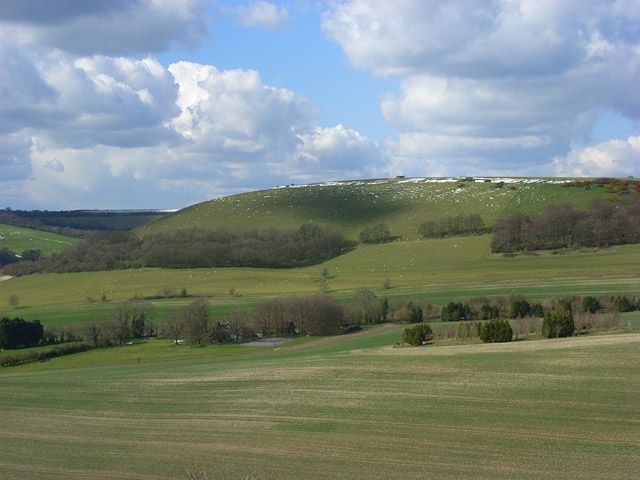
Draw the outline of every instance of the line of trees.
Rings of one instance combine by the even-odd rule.
[[[345,322],[343,307],[331,297],[322,295],[314,296],[279,298],[272,299],[250,313],[235,312],[225,319],[217,319],[211,316],[208,303],[201,299],[195,300],[168,317],[160,332],[161,337],[172,339],[177,345],[182,340],[191,345],[199,346],[211,343],[246,342],[261,336],[282,336],[291,337],[301,335],[326,335],[338,333]]]
[[[626,196],[616,203],[595,198],[586,212],[580,211],[568,205],[559,206],[551,205],[539,216],[530,217],[520,213],[515,213],[498,220],[495,225],[491,246],[492,252],[506,253],[533,250],[586,247],[604,247],[612,245],[640,242],[640,198],[633,196]]]
[[[282,231],[271,229],[258,229],[246,232],[214,231],[199,229],[186,229],[168,233],[152,234],[139,237],[130,232],[119,232],[104,234],[95,234],[86,240],[60,253],[31,262],[20,262],[4,269],[11,276],[39,272],[62,272],[91,271],[149,267],[186,268],[211,267],[245,267],[286,268],[312,265],[330,259],[347,251],[355,245],[334,228],[316,225],[303,225],[298,230]]]
[[[450,216],[436,220],[426,221],[420,225],[418,231],[421,236],[427,238],[441,238],[449,236],[453,236],[474,234],[487,233],[483,220],[479,214],[472,214],[465,216]]]
[[[513,295],[506,298],[502,297],[496,298],[491,300],[485,297],[476,297],[464,302],[450,302],[441,309],[441,321],[447,321],[489,320],[501,318],[543,317],[544,313],[544,307],[539,303],[535,303],[531,302],[519,295]]]

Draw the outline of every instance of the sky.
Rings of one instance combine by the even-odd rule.
[[[108,0],[0,0],[0,208],[29,209],[149,208],[174,209],[225,195],[280,185],[393,176],[640,176],[640,0],[354,0],[338,1]]]

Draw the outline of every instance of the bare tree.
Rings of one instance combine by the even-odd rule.
[[[179,311],[179,317],[184,326],[184,331],[187,341],[192,345],[201,345],[205,343],[209,329],[210,318],[208,301],[197,299]]]
[[[164,325],[163,331],[165,336],[172,339],[177,346],[179,343],[179,341],[182,337],[185,329],[184,327],[184,323],[180,315],[172,314],[167,319]]]
[[[9,304],[12,308],[16,308],[19,306],[20,302],[18,295],[14,294],[13,294],[9,296]]]
[[[83,335],[86,339],[90,340],[94,347],[99,346],[101,342],[102,336],[103,327],[96,323],[95,319],[90,319],[85,324],[82,331]]]

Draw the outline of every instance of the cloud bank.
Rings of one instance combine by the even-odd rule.
[[[313,180],[338,179],[350,174],[368,175],[364,153],[378,154],[378,146],[357,132],[339,126],[320,128],[313,125],[319,109],[308,100],[289,90],[265,85],[256,70],[219,70],[213,66],[182,61],[163,67],[151,54],[167,50],[174,45],[195,46],[207,32],[207,2],[196,0],[119,0],[112,2],[63,2],[36,8],[32,1],[8,1],[0,5],[0,109],[0,198],[7,206],[29,208],[176,207],[230,193],[304,179]],[[276,29],[287,17],[286,10],[264,1],[255,1],[234,10],[245,25]]]
[[[388,94],[380,104],[384,116],[399,132],[398,137],[386,143],[392,158],[391,171],[417,174],[458,173],[486,174],[497,171],[503,174],[548,174],[558,171],[553,158],[564,155],[572,144],[587,142],[593,121],[604,111],[613,111],[636,121],[640,119],[640,97],[635,93],[640,79],[640,20],[638,3],[633,1],[530,1],[526,0],[477,2],[465,0],[444,2],[417,0],[403,0],[396,2],[354,0],[339,3],[324,15],[323,27],[328,37],[341,46],[353,66],[371,71],[374,75],[396,75],[402,79],[399,92]],[[640,174],[640,167],[636,166],[631,173]]]

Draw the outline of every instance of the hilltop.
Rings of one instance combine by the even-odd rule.
[[[420,177],[333,182],[304,185],[290,185],[225,197],[197,204],[162,217],[138,229],[142,234],[166,232],[186,228],[244,230],[258,227],[295,228],[308,223],[331,224],[340,228],[348,238],[355,239],[363,228],[379,223],[385,223],[390,227],[392,235],[408,240],[418,239],[418,227],[423,222],[448,216],[476,214],[481,215],[486,225],[492,225],[496,219],[515,211],[531,214],[539,213],[550,204],[567,204],[580,209],[585,209],[593,198],[611,195],[603,188],[584,189],[572,185],[573,179],[561,178],[510,178],[466,177],[428,178]]]

